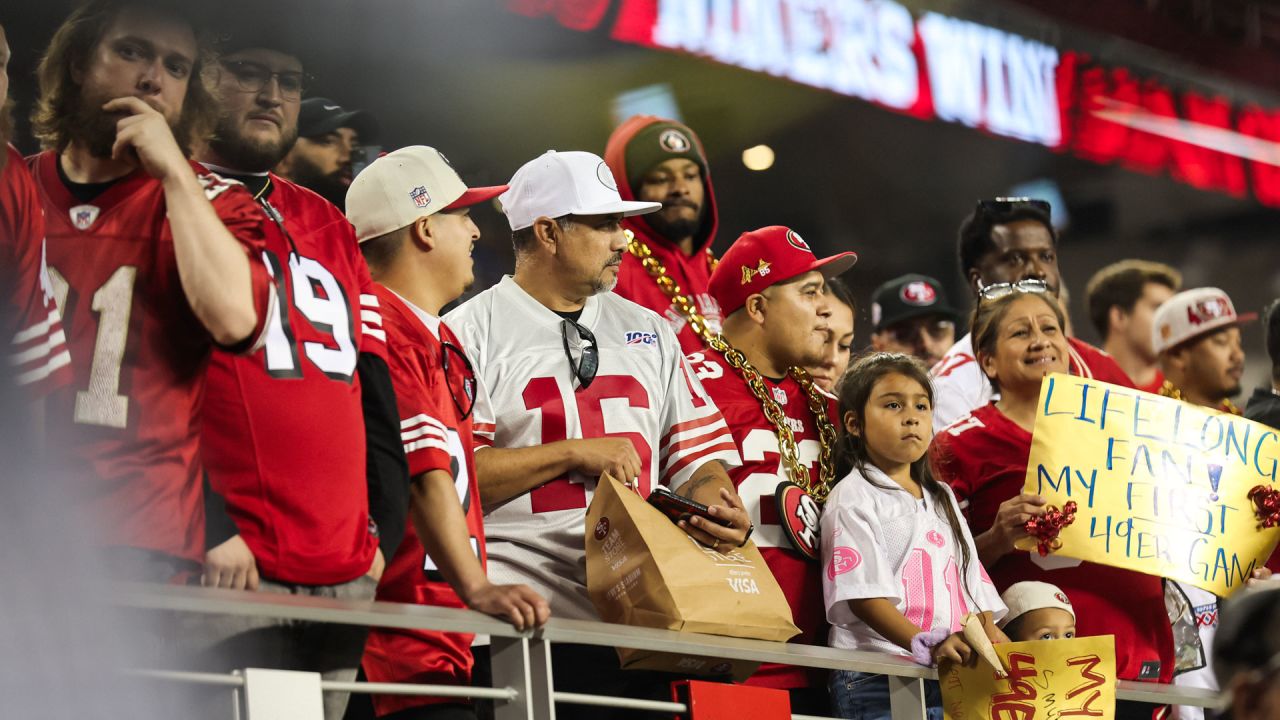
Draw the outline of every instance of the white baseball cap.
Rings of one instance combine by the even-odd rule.
[[[355,177],[346,194],[346,213],[356,232],[358,241],[362,242],[408,226],[420,218],[443,211],[467,207],[492,198],[507,190],[507,186],[468,188],[441,152],[428,146],[408,146],[379,157]]]
[[[1152,348],[1157,355],[1188,340],[1224,327],[1250,321],[1257,317],[1256,313],[1237,314],[1229,296],[1221,288],[1203,287],[1183,291],[1174,295],[1158,307],[1154,314],[1152,322]]]
[[[1030,611],[1047,608],[1061,609],[1071,614],[1074,620],[1076,616],[1070,601],[1064,592],[1055,585],[1037,581],[1022,581],[1012,585],[1000,596],[1009,611],[997,625],[1002,629],[1015,620]]]
[[[498,197],[513,232],[532,226],[538,217],[560,217],[566,215],[605,215],[619,213],[626,217],[650,213],[661,209],[661,203],[621,200],[613,173],[603,159],[593,153],[578,151],[559,152],[551,150],[522,166],[509,181],[509,190]]]

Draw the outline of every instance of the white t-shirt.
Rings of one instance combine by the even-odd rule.
[[[856,469],[837,484],[825,504],[821,521],[824,565],[823,586],[828,621],[832,624],[828,643],[832,647],[910,655],[877,633],[850,610],[847,600],[885,597],[911,622],[924,630],[942,627],[957,631],[966,613],[991,611],[996,621],[1008,611],[978,558],[976,547],[950,488],[942,485],[955,516],[960,519],[961,538],[955,537],[944,511],[926,491],[923,499],[917,499],[878,469],[870,466],[866,477]],[[962,554],[958,542],[969,546],[970,560],[961,592]]]
[[[448,314],[444,320],[459,337],[479,379],[474,416],[476,447],[521,448],[563,440],[610,436],[631,438],[642,461],[641,494],[646,496],[657,483],[677,490],[705,463],[717,460],[736,468],[741,460],[726,422],[686,364],[670,324],[659,315],[610,292],[589,297],[577,321],[595,336],[600,362],[594,381],[584,391],[572,372],[562,333],[563,318],[536,301],[509,276]],[[586,591],[584,521],[598,478],[570,473],[485,510],[489,576],[496,583],[524,583],[546,596],[556,617],[599,619]],[[581,357],[583,342],[571,327],[567,333],[575,362]]]

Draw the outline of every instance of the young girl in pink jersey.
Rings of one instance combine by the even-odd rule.
[[[855,361],[838,385],[842,426],[842,469],[848,470],[827,499],[821,522],[824,559],[824,593],[832,647],[905,655],[928,667],[943,661],[976,663],[977,655],[958,631],[967,613],[980,613],[987,636],[997,643],[1008,640],[995,624],[1006,610],[980,563],[972,539],[951,490],[932,476],[927,453],[931,438],[932,391],[926,369],[912,357],[895,353],[875,353]],[[890,714],[887,677],[854,671],[834,671],[829,684],[835,714],[859,720],[889,720]],[[925,685],[929,720],[942,720],[941,695],[936,681]]]

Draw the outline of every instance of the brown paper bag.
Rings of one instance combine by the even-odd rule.
[[[587,581],[589,594],[603,622],[784,642],[801,632],[793,623],[789,604],[753,542],[724,555],[701,545],[633,491],[607,475],[600,480],[586,518]],[[760,663],[702,656],[665,653],[618,648],[622,667],[670,671],[692,675],[731,675],[740,682],[753,673]]]

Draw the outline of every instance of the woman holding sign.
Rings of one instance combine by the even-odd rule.
[[[1065,320],[1062,310],[1040,280],[989,285],[981,290],[972,325],[976,359],[998,394],[992,403],[977,409],[936,435],[931,452],[938,477],[951,485],[966,512],[982,562],[1001,591],[1019,581],[1038,580],[1058,585],[1071,599],[1077,612],[1079,636],[1114,634],[1118,675],[1121,679],[1169,682],[1173,672],[1173,647],[1160,579],[1139,573],[1052,555],[1043,557],[1014,548],[1017,541],[1027,538],[1025,522],[1047,510],[1044,497],[1022,493],[1041,382],[1051,372],[1069,373],[1070,349],[1063,329]],[[1150,718],[1149,706],[1132,708],[1135,717]],[[1126,703],[1118,704],[1118,713],[1123,717]]]

